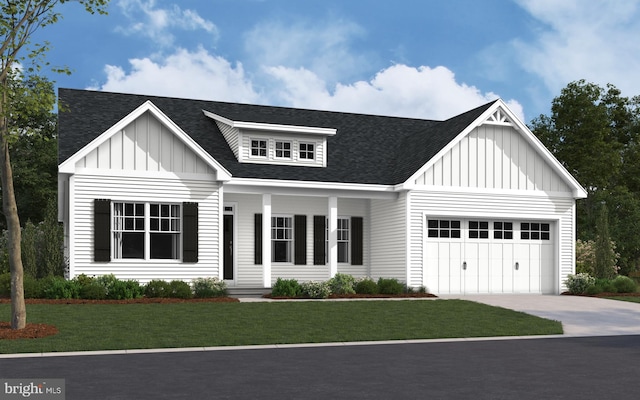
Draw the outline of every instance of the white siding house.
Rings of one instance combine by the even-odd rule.
[[[267,289],[279,278],[294,278],[302,281],[325,280],[339,272],[361,277],[395,277],[413,287],[425,286],[433,293],[560,293],[567,275],[574,272],[575,201],[587,193],[500,99],[445,121],[435,121],[65,89],[60,89],[60,101],[66,106],[60,113],[59,216],[65,227],[65,241],[70,276],[112,274],[125,279],[183,279],[212,276],[224,279],[231,287]]]

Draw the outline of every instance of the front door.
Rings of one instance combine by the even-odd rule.
[[[223,279],[226,280],[234,280],[234,256],[233,252],[234,222],[234,214],[224,214],[223,241],[223,262],[224,260]]]

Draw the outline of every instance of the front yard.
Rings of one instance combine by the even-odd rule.
[[[60,332],[56,335],[39,339],[26,339],[0,340],[0,353],[22,353],[130,349],[195,347],[364,341],[562,334],[561,323],[505,309],[462,300],[396,300],[392,301],[317,301],[246,303],[108,304],[27,304],[28,322],[55,325]],[[0,304],[0,321],[10,321],[10,304]]]

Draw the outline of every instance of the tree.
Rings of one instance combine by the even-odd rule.
[[[28,113],[42,106],[40,98],[42,86],[38,85],[37,74],[42,66],[47,64],[42,61],[49,47],[49,42],[31,45],[31,38],[38,29],[58,22],[61,16],[57,9],[68,0],[6,0],[0,7],[0,77],[0,178],[2,186],[2,207],[7,225],[9,262],[11,273],[11,329],[23,329],[26,324],[26,309],[24,299],[23,281],[24,273],[22,264],[20,244],[21,240],[20,223],[16,202],[10,153],[10,146],[15,126],[12,122],[29,119],[16,117],[17,105],[23,106],[22,111]],[[77,0],[90,13],[106,13],[107,0]],[[27,84],[17,85],[17,82],[37,82],[33,87]],[[65,67],[58,72],[69,72]]]
[[[618,264],[620,270],[627,273],[637,269],[640,259],[640,238],[637,234],[640,224],[640,97],[627,98],[611,83],[604,88],[581,80],[568,84],[552,102],[551,112],[549,116],[542,115],[531,122],[531,130],[588,191],[588,197],[577,202],[577,223],[578,239],[585,241],[597,241],[599,236],[598,225],[602,204],[607,204],[611,228],[611,238],[620,254]]]
[[[606,204],[602,204],[600,208],[599,215],[597,221],[597,238],[595,244],[595,257],[594,274],[596,278],[600,278],[611,279],[616,273],[616,254],[609,234],[608,213]]]

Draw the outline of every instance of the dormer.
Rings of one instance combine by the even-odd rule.
[[[203,110],[204,115],[214,120],[239,162],[244,163],[252,163],[315,167],[326,167],[327,161],[327,137],[335,135],[338,130],[333,128],[275,124],[260,122],[253,122],[235,121],[209,111]]]

